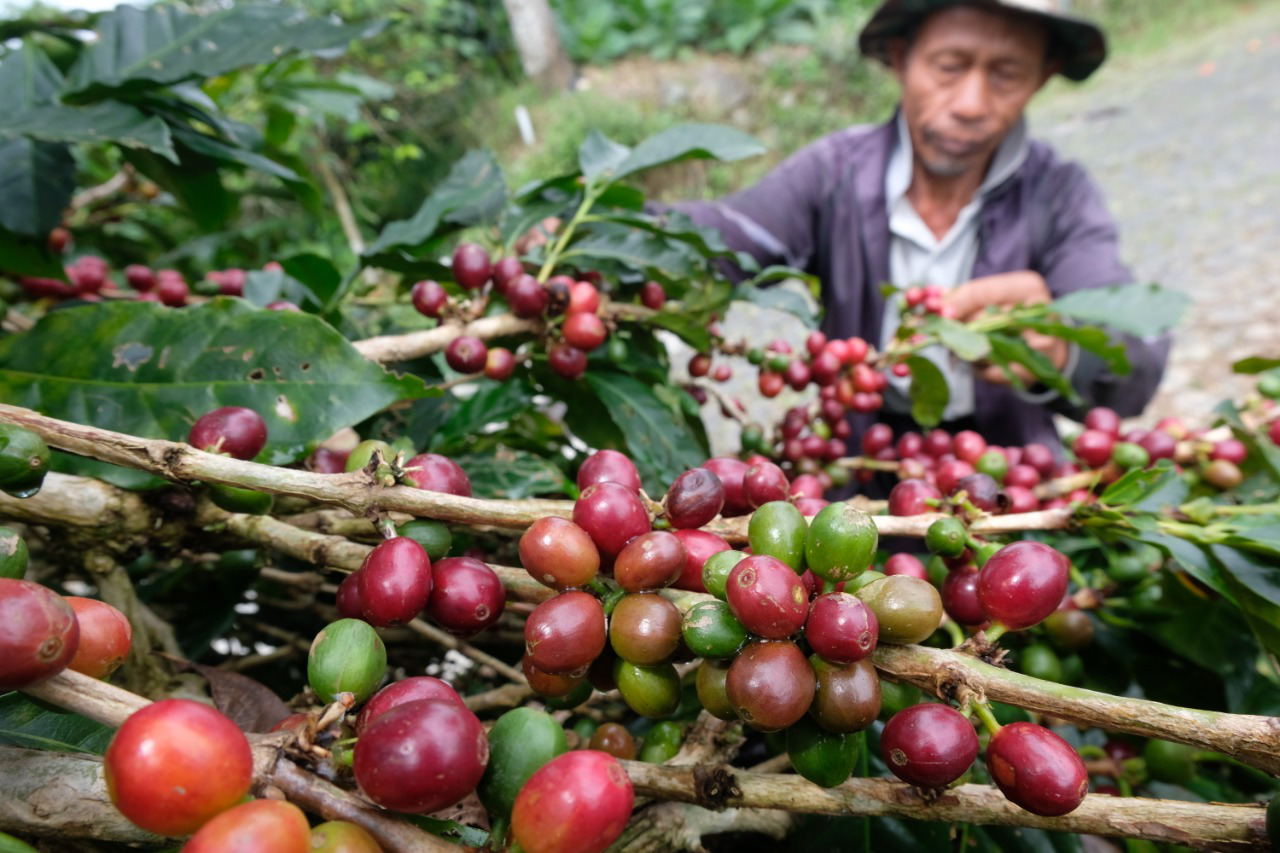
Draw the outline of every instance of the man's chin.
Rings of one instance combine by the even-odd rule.
[[[920,161],[925,170],[933,177],[953,179],[963,177],[981,168],[979,164],[971,160],[935,155],[936,156],[921,157]]]

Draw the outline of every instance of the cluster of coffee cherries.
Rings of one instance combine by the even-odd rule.
[[[609,324],[600,316],[601,298],[599,275],[591,274],[580,281],[566,275],[556,275],[543,282],[527,272],[518,257],[504,257],[494,260],[482,246],[463,242],[454,251],[451,268],[454,280],[461,288],[505,300],[515,317],[555,321],[545,343],[547,363],[554,372],[568,379],[578,379],[587,371],[588,354],[606,344],[610,333]],[[508,378],[517,367],[518,357],[505,347],[490,347],[476,336],[462,335],[452,340],[445,349],[445,360],[452,369],[462,374],[482,374],[497,381]],[[422,315],[443,320],[463,311],[438,281],[424,280],[412,285],[411,302]],[[658,282],[648,281],[640,293],[642,304],[657,310],[666,302],[665,292]]]

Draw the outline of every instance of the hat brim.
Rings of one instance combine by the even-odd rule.
[[[888,64],[890,60],[890,42],[908,33],[913,22],[932,12],[949,6],[966,5],[1002,10],[1043,21],[1061,48],[1062,65],[1058,72],[1072,81],[1083,81],[1103,64],[1107,55],[1106,40],[1101,29],[1087,20],[1068,15],[1037,10],[1018,2],[1002,0],[885,0],[864,27],[859,37],[859,48],[864,55]]]

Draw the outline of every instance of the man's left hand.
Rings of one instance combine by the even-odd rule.
[[[971,321],[989,307],[1008,307],[1049,302],[1052,297],[1042,276],[1032,271],[1016,271],[971,280],[949,291],[944,300],[955,309],[957,319],[962,322]],[[1069,353],[1068,343],[1061,339],[1029,331],[1023,336],[1031,348],[1046,355],[1057,369],[1061,370],[1067,361]],[[987,382],[1002,385],[1011,385],[1008,375],[999,365],[975,365],[975,375]],[[1014,364],[1009,367],[1027,387],[1037,381],[1023,366]]]

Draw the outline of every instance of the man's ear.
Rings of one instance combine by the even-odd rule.
[[[907,59],[908,47],[907,39],[902,37],[896,37],[888,40],[888,65],[893,74],[901,80],[905,72],[905,67]]]
[[[1053,58],[1046,61],[1042,70],[1042,75],[1037,87],[1037,91],[1045,85],[1053,76],[1061,71],[1063,64],[1062,60],[1058,58]]]

